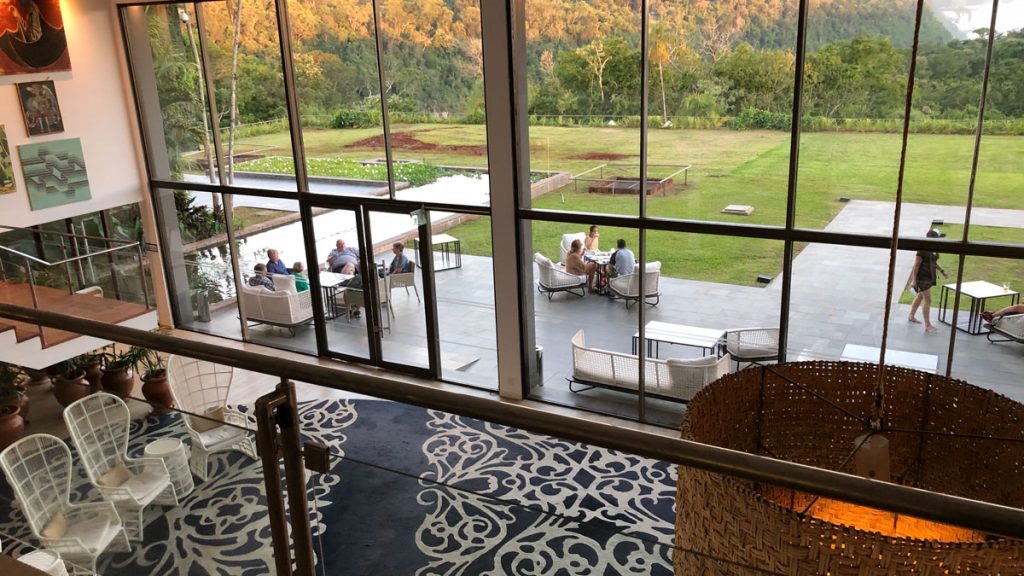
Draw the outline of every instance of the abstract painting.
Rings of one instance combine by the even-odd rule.
[[[18,146],[19,156],[32,210],[40,210],[79,201],[89,200],[91,196],[80,139],[63,140]]]
[[[70,60],[59,0],[0,0],[0,75],[7,75],[70,70]]]
[[[0,194],[6,194],[14,192],[15,188],[13,176],[13,170],[9,146],[7,140],[5,126],[0,124]]]
[[[43,81],[24,83],[18,83],[17,87],[27,131],[30,136],[34,136],[59,132],[63,132],[64,128],[53,81],[47,80]]]

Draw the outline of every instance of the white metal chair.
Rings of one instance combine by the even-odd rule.
[[[128,458],[127,451],[131,418],[127,405],[120,399],[108,393],[99,392],[74,402],[64,410],[63,418],[89,478],[106,500],[114,504],[130,540],[143,540],[143,509],[150,504],[178,505],[178,498],[170,481],[170,477],[163,460],[156,458]]]
[[[408,296],[408,288],[412,287],[416,295],[418,302],[421,302],[420,296],[418,290],[415,280],[416,275],[414,262],[410,260],[409,263],[402,272],[396,273],[390,275],[391,289],[404,288]]]
[[[67,445],[57,437],[46,434],[34,434],[21,439],[0,453],[0,463],[33,533],[44,547],[57,553],[68,562],[96,571],[96,558],[109,548],[114,551],[130,551],[130,544],[117,511],[111,502],[99,502],[71,504],[70,499],[72,468],[71,454]]]
[[[741,363],[757,364],[767,361],[777,360],[779,355],[779,328],[757,328],[728,330],[726,334],[726,347],[729,354],[736,363],[738,369]]]
[[[608,286],[613,298],[625,300],[627,310],[633,302],[639,302],[641,297],[640,290],[640,275],[638,270],[633,273],[609,279]],[[656,306],[660,301],[660,262],[656,261],[647,263],[645,270],[645,287],[643,298],[648,305]]]
[[[550,301],[555,292],[568,292],[580,297],[584,297],[587,283],[587,276],[569,274],[539,252],[534,254],[534,260],[537,264],[539,273],[537,286],[540,293],[547,295]]]
[[[567,255],[569,252],[571,247],[572,241],[577,239],[581,241],[581,243],[585,241],[586,237],[586,233],[582,232],[577,233],[563,234],[560,245],[560,264],[564,265],[566,260]]]
[[[233,376],[233,368],[177,355],[170,355],[167,364],[168,382],[178,409],[184,412],[183,419],[191,440],[190,468],[195,476],[205,481],[208,477],[208,460],[211,453],[227,451],[239,451],[255,459],[257,455],[254,441],[248,430],[246,417],[238,411],[227,408],[226,404]]]

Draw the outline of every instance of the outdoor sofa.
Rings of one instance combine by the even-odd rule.
[[[295,333],[295,327],[312,321],[314,315],[309,290],[296,292],[294,276],[273,275],[272,279],[276,288],[273,292],[261,286],[242,286],[241,300],[245,310],[247,322],[265,324],[287,328],[293,337]]]
[[[649,358],[645,360],[644,395],[654,398],[687,403],[701,388],[730,372],[731,357],[727,354],[720,358],[714,355],[692,359],[672,359],[664,360]],[[585,346],[584,330],[579,330],[572,338],[573,374],[568,380],[571,392],[580,392],[598,387],[638,394],[638,378],[639,362],[637,356]]]

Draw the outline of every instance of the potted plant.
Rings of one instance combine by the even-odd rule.
[[[89,394],[91,390],[85,375],[85,370],[78,364],[77,359],[70,359],[51,366],[46,370],[52,375],[54,396],[63,407],[65,407]]]
[[[145,398],[153,407],[154,414],[161,415],[166,413],[175,407],[173,397],[170,390],[164,358],[156,351],[145,349],[139,360],[142,370],[141,378],[143,382],[142,391]]]
[[[6,363],[0,362],[0,406],[15,406],[19,408],[19,413],[26,423],[28,422],[28,398],[23,389],[22,374],[21,370],[14,366]]]
[[[134,374],[142,356],[147,350],[143,348],[133,346],[119,352],[104,354],[105,361],[102,370],[101,384],[104,390],[112,393],[123,399],[130,395],[134,387]]]
[[[79,356],[75,362],[85,370],[85,376],[93,392],[104,390],[101,381],[103,373],[102,368],[104,357],[102,353],[93,352]]]
[[[18,440],[24,435],[25,422],[21,415],[18,407],[11,405],[0,406],[0,449],[4,449]]]

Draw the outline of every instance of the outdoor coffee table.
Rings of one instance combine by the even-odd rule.
[[[959,291],[961,295],[970,298],[971,304],[966,319],[961,314],[957,321],[957,328],[971,334],[981,334],[983,322],[980,314],[986,309],[986,300],[1004,297],[1010,298],[1009,305],[1019,304],[1021,294],[986,281],[973,281],[960,284]],[[957,290],[957,283],[943,285],[940,293],[938,319],[943,323],[952,324],[952,308]]]
[[[658,357],[660,343],[688,346],[702,349],[702,356],[709,353],[720,354],[723,340],[725,336],[725,330],[690,326],[657,321],[650,321],[645,326],[645,337],[647,344],[647,357]],[[638,352],[639,331],[633,335],[632,345],[633,355]]]
[[[938,368],[938,356],[927,354],[890,349],[887,349],[885,361],[888,364],[927,372],[936,373]],[[880,352],[880,347],[851,344],[847,344],[844,348],[841,356],[842,360],[878,363]]]
[[[323,271],[319,273],[319,279],[324,296],[325,312],[325,318],[330,319],[337,318],[340,314],[338,308],[338,303],[337,298],[339,292],[344,290],[342,283],[354,277],[352,275],[342,274]]]
[[[162,459],[169,474],[171,484],[174,488],[175,494],[179,499],[191,493],[194,488],[194,481],[190,469],[188,453],[181,440],[174,438],[162,438],[149,443],[145,448],[144,453],[146,457],[153,457]]]

